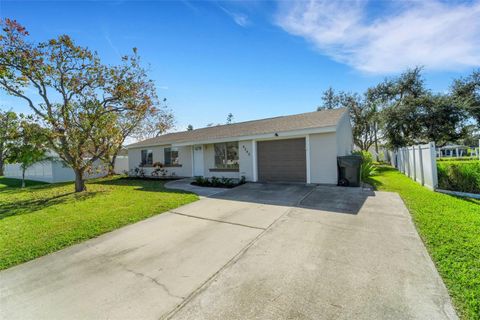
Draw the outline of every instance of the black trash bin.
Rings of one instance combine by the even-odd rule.
[[[359,187],[361,181],[360,176],[362,160],[362,157],[358,155],[351,155],[347,156],[341,156],[337,157],[338,177],[338,185],[340,186]]]

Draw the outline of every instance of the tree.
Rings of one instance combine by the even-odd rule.
[[[418,67],[408,70],[396,78],[388,79],[371,89],[371,93],[382,106],[380,115],[383,134],[388,145],[393,148],[404,147],[413,144],[424,143],[435,141],[437,145],[441,146],[449,142],[458,140],[465,135],[464,124],[467,117],[465,110],[460,104],[459,99],[449,94],[433,94],[425,88],[424,80],[421,74],[422,69]]]
[[[370,100],[375,101],[378,108],[379,116],[378,122],[383,132],[383,137],[388,145],[393,148],[403,147],[413,142],[415,137],[419,136],[422,130],[421,126],[417,121],[417,106],[429,92],[425,89],[424,80],[421,74],[423,68],[419,67],[412,68],[414,69],[409,69],[398,77],[386,79],[375,87],[369,89]]]
[[[111,144],[109,148],[110,152],[106,153],[102,158],[105,163],[108,163],[109,170],[109,174],[114,174],[114,165],[119,152],[120,152],[127,137],[134,135],[136,130],[145,129],[141,126],[151,116],[159,113],[162,107],[158,101],[154,82],[148,78],[146,71],[140,64],[140,58],[137,54],[137,50],[134,48],[132,57],[126,56],[122,58],[124,64],[111,69],[112,74],[120,75],[119,78],[126,77],[124,81],[135,85],[135,94],[122,101],[123,107],[117,114],[116,126],[119,133],[118,139],[112,139],[108,142]]]
[[[0,176],[4,176],[4,167],[5,161],[9,158],[10,150],[10,143],[13,138],[14,134],[17,130],[19,125],[18,118],[15,112],[11,111],[0,111]]]
[[[43,128],[38,124],[34,122],[33,117],[26,117],[21,114],[21,120],[18,129],[14,134],[10,143],[10,147],[9,161],[19,163],[22,170],[22,182],[21,187],[25,188],[25,171],[31,166],[36,163],[46,159],[48,137],[48,131]]]
[[[187,131],[191,131],[195,129],[193,127],[190,123],[187,127]]]
[[[233,123],[234,117],[232,113],[229,113],[227,116],[226,124],[230,124]]]
[[[455,80],[451,88],[452,94],[453,97],[458,104],[463,107],[468,114],[476,121],[478,127],[480,127],[480,68],[479,70],[475,70],[468,77],[462,78]]]
[[[318,107],[317,111],[328,109],[334,109],[344,107],[348,109],[352,124],[352,131],[354,143],[362,150],[367,151],[374,143],[374,122],[373,120],[376,115],[375,109],[372,108],[371,96],[365,95],[362,96],[354,93],[349,93],[341,91],[337,93],[331,88],[328,88],[324,93],[322,97],[323,102],[322,107]]]
[[[467,115],[464,109],[457,104],[455,99],[449,95],[443,94],[437,94],[435,95],[429,94],[417,105],[418,111],[417,121],[421,127],[421,132],[419,136],[414,139],[415,143],[427,143],[434,140],[437,146],[443,146],[449,142],[456,141],[465,138],[468,131],[465,122]]]
[[[75,44],[69,36],[63,35],[45,42],[33,43],[27,41],[28,33],[18,22],[9,19],[1,20],[2,30],[0,37],[0,87],[9,94],[24,100],[50,133],[48,137],[49,146],[75,173],[75,192],[85,191],[84,173],[91,168],[93,163],[111,153],[111,146],[121,141],[121,133],[116,121],[122,112],[142,112],[135,103],[131,103],[142,90],[142,83],[137,83],[135,78],[130,75],[139,67],[132,63],[132,59],[123,59],[124,66],[116,68],[103,65],[96,53]],[[27,88],[33,88],[37,94],[24,90]]]
[[[341,94],[337,95],[332,87],[329,87],[323,94],[321,100],[322,98],[322,105],[317,108],[317,112],[318,111],[329,109],[334,109],[342,107],[340,99]]]
[[[148,113],[145,116],[135,129],[131,136],[140,141],[143,140],[156,137],[165,133],[170,129],[174,128],[175,124],[175,120],[174,115],[166,106],[160,106],[153,109]],[[166,102],[165,98],[163,101]]]

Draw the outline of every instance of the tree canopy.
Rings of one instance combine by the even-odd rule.
[[[433,141],[439,146],[465,139],[466,135],[473,130],[467,130],[469,122],[476,122],[476,128],[480,125],[478,110],[480,110],[480,75],[479,71],[474,71],[471,76],[454,80],[450,92],[434,94],[426,88],[424,79],[422,75],[422,68],[417,67],[406,71],[399,76],[386,79],[375,86],[368,88],[363,95],[352,93],[341,92],[337,93],[331,88],[325,91],[322,98],[324,105],[318,109],[326,109],[342,107],[348,108],[350,113],[355,144],[362,150],[368,150],[371,146],[379,141],[392,148],[397,148],[415,144]]]
[[[156,97],[154,88],[144,69],[140,65],[136,49],[131,56],[125,56],[118,66],[108,66],[102,63],[97,53],[77,45],[69,36],[65,35],[39,43],[28,41],[28,33],[24,27],[14,20],[6,19],[1,21],[2,31],[0,38],[0,87],[8,93],[25,101],[48,132],[49,147],[68,165],[74,169],[76,178],[75,191],[85,191],[83,176],[96,160],[107,158],[116,153],[113,146],[119,147],[124,139],[124,130],[129,130],[127,123],[141,119],[154,110]]]

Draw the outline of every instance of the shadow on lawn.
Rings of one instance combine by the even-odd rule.
[[[147,179],[124,177],[118,179],[102,179],[95,181],[90,182],[90,184],[102,185],[115,186],[123,186],[134,187],[135,190],[151,192],[163,192],[183,194],[194,194],[191,192],[181,190],[177,190],[165,188],[165,183],[173,180],[161,180]]]
[[[85,192],[77,194],[74,192],[70,192],[53,196],[48,198],[36,199],[21,200],[4,204],[0,202],[0,220],[8,217],[32,213],[39,210],[55,205],[65,203],[69,201],[85,200],[93,197],[100,193],[99,191],[95,192]]]

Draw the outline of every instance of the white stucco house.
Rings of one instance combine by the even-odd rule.
[[[298,182],[320,184],[337,184],[337,156],[351,154],[353,147],[352,131],[348,111],[342,108],[236,123],[167,134],[132,144],[127,146],[129,169],[142,168],[147,176],[152,173],[155,165],[161,164],[171,174],[184,177],[195,177],[193,176],[240,178],[244,175],[247,181],[260,182]]]

